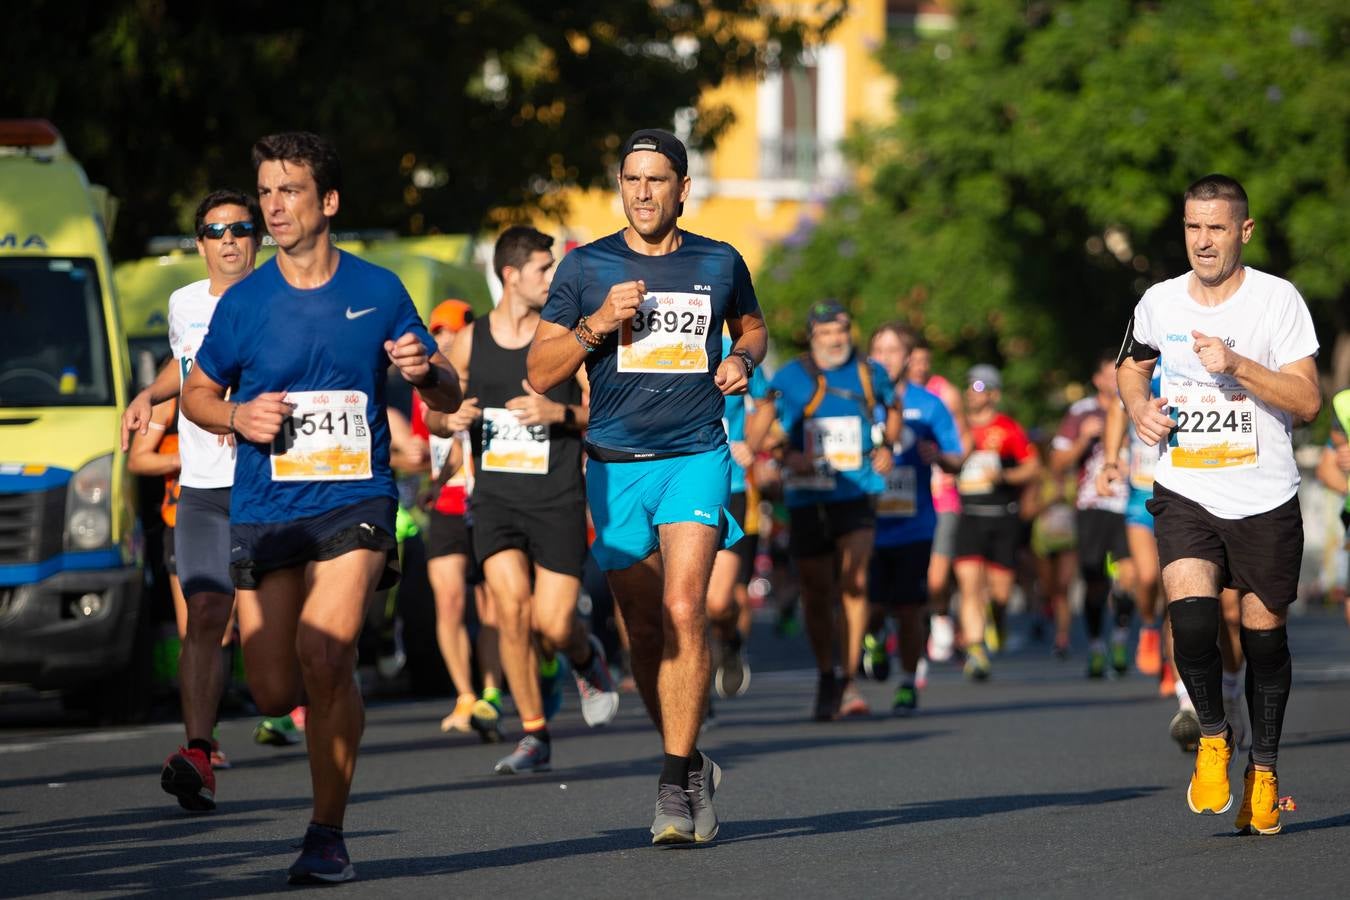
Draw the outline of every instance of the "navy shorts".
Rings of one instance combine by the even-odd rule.
[[[231,524],[230,566],[234,585],[241,589],[256,590],[264,576],[273,571],[336,558],[357,549],[375,550],[386,554],[387,561],[376,590],[386,590],[398,583],[400,572],[397,551],[397,540],[391,528],[396,512],[396,499],[378,496],[316,516],[287,522]]]

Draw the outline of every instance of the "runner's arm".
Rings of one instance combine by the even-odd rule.
[[[1156,358],[1139,361],[1127,356],[1122,359],[1117,368],[1117,385],[1119,394],[1129,417],[1133,420],[1138,436],[1149,446],[1154,446],[1164,440],[1177,423],[1163,411],[1168,399],[1164,397],[1151,398],[1152,372],[1157,362]]]
[[[1320,456],[1316,472],[1318,479],[1329,489],[1339,494],[1346,494],[1349,487],[1347,472],[1338,464],[1337,451],[1331,447],[1324,447]]]
[[[148,423],[151,419],[153,407],[179,395],[181,387],[181,377],[177,360],[171,358],[161,369],[152,383],[145,389],[136,395],[126,409],[122,419],[122,447],[124,451],[128,450],[130,434],[134,431],[144,435]]]
[[[539,393],[544,393],[574,376],[582,367],[588,354],[587,349],[576,336],[574,330],[553,322],[539,321],[527,357],[527,378],[532,388]]]
[[[1002,473],[1002,481],[1008,485],[1017,486],[1024,486],[1038,477],[1041,471],[1041,463],[1039,453],[1032,445],[1028,457],[1010,469],[1004,469]]]
[[[762,402],[756,402],[753,411],[747,412],[745,424],[745,442],[752,452],[758,453],[769,449],[766,445],[768,437],[776,420],[776,406],[774,398],[770,396]]]
[[[458,409],[451,413],[442,413],[428,408],[424,412],[424,420],[430,434],[440,437],[453,437],[457,432],[467,430],[475,419],[481,416],[481,409],[477,406],[476,398],[465,397]],[[448,354],[448,362],[456,374],[461,391],[467,392],[472,345],[472,336],[476,323],[470,322],[455,335]]]
[[[163,402],[155,405],[146,430],[139,432],[133,437],[127,459],[127,470],[139,476],[155,477],[175,474],[182,468],[179,453],[167,454],[158,453],[158,449],[163,440],[168,425],[176,413],[176,404]]]
[[[1292,414],[1297,419],[1308,422],[1316,418],[1321,408],[1321,396],[1315,360],[1312,356],[1299,359],[1280,367],[1277,372],[1239,355],[1233,354],[1238,359],[1231,374],[1253,395],[1265,403]]]
[[[1110,493],[1110,485],[1122,478],[1118,462],[1127,429],[1127,416],[1123,406],[1119,404],[1110,404],[1106,411],[1106,419],[1102,438],[1104,454],[1104,462],[1097,476],[1097,490],[1101,493]]]
[[[185,417],[210,433],[226,435],[236,432],[251,442],[269,443],[281,429],[282,422],[290,416],[294,406],[284,401],[285,392],[271,392],[262,394],[249,401],[240,403],[224,400],[228,386],[218,384],[205,374],[201,366],[194,366],[184,385],[180,402]]]

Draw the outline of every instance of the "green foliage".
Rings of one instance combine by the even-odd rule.
[[[666,125],[726,76],[753,71],[768,37],[793,54],[814,31],[805,24],[767,12],[757,0],[542,2],[535,0],[354,0],[342,3],[170,3],[163,0],[30,0],[6,6],[0,37],[0,107],[7,114],[53,119],[93,179],[109,186],[122,202],[114,251],[139,256],[149,235],[184,231],[197,200],[211,187],[253,185],[249,147],[262,134],[297,129],[320,131],[337,141],[346,174],[339,223],[346,228],[393,228],[402,233],[475,231],[497,207],[557,210],[560,187],[602,181],[624,135],[639,126]],[[725,108],[707,109],[694,128],[695,138],[709,144],[730,120]],[[823,4],[821,24],[828,26],[840,13],[843,0]]]
[[[1009,404],[1024,416],[1043,421],[1064,404],[1063,385],[1086,380],[1100,351],[1117,345],[1134,302],[1150,284],[1187,271],[1180,221],[1182,192],[1196,178],[1218,170],[1241,180],[1249,193],[1257,228],[1245,257],[1251,264],[1294,280],[1309,301],[1326,345],[1337,331],[1350,328],[1350,218],[1343,213],[1350,201],[1350,6],[1336,0],[1194,0],[1184,3],[1078,0],[1008,3],[1003,0],[967,0],[954,5],[955,29],[922,39],[892,39],[883,60],[899,81],[896,123],[854,138],[853,157],[871,174],[866,186],[834,200],[812,230],[805,227],[772,253],[758,284],[779,342],[800,340],[805,306],[824,295],[849,303],[865,335],[878,323],[897,317],[923,329],[943,370],[955,375],[976,361],[1004,365]]]

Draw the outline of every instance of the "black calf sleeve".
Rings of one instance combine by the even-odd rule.
[[[1218,597],[1190,597],[1171,602],[1168,608],[1174,638],[1174,658],[1178,671],[1191,699],[1203,734],[1213,736],[1222,734],[1228,729],[1222,698],[1222,663],[1218,645],[1218,635],[1222,617]]]
[[[1083,612],[1086,629],[1089,639],[1097,639],[1102,636],[1105,610],[1110,590],[1109,581],[1088,581],[1085,584],[1084,605]]]
[[[1136,604],[1133,595],[1127,591],[1115,590],[1113,594],[1113,604],[1115,615],[1115,625],[1120,628],[1130,628]]]
[[[1252,761],[1256,764],[1275,767],[1283,721],[1291,689],[1292,663],[1287,641],[1287,632],[1284,626],[1269,630],[1254,630],[1243,627],[1240,632],[1241,643],[1247,662],[1247,697],[1252,729]]]

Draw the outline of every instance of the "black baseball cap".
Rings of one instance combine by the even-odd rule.
[[[669,159],[678,175],[682,178],[686,176],[688,171],[688,160],[687,151],[680,139],[670,132],[659,129],[638,129],[624,142],[620,156],[620,167],[629,154],[636,151],[649,151],[661,153]]]
[[[846,308],[835,299],[826,299],[815,303],[808,309],[807,323],[809,332],[816,325],[834,322],[842,319],[850,321],[851,317]]]

